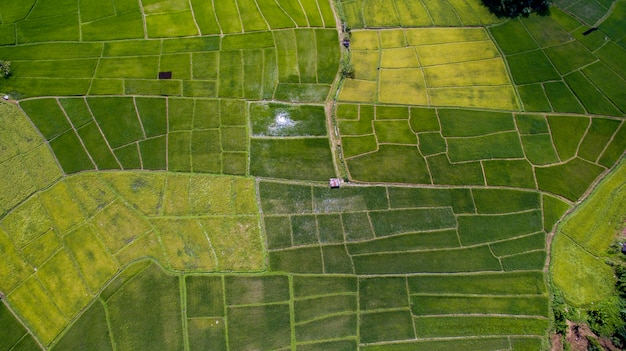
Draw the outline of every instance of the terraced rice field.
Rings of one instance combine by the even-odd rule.
[[[12,62],[12,77],[0,80],[0,91],[11,99],[0,104],[0,312],[0,351],[19,350],[535,350],[547,349],[551,323],[548,257],[556,223],[623,159],[626,148],[626,88],[623,1],[594,3],[592,11],[575,2],[558,2],[549,16],[506,20],[494,17],[477,1],[288,0],[167,1],[159,0],[10,1],[0,9],[0,59]],[[555,249],[552,259],[557,270],[574,260]],[[340,189],[327,188],[331,176],[343,180]],[[568,232],[578,244],[601,245]],[[583,35],[596,22],[600,30]]]

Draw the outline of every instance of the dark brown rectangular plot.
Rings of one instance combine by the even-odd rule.
[[[167,71],[165,72],[159,72],[158,77],[158,79],[163,80],[168,80],[172,78],[172,73],[171,71]]]

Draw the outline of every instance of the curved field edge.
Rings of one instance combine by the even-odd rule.
[[[613,293],[614,279],[614,274],[610,266],[605,263],[609,247],[623,228],[625,194],[624,193],[624,180],[626,176],[626,163],[622,160],[611,173],[600,182],[576,210],[567,215],[558,226],[552,248],[551,272],[553,282],[563,293],[566,300],[576,306],[583,307],[599,301]],[[576,282],[587,282],[580,285]]]

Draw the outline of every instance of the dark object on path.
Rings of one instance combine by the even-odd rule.
[[[622,246],[621,252],[624,254],[626,254],[626,243],[623,243]]]
[[[584,36],[588,35],[593,32],[599,29],[596,27],[592,27],[594,28],[591,28],[584,32],[583,33]]]
[[[172,77],[172,72],[170,71],[166,71],[168,72],[159,72],[158,77],[158,79],[162,80],[171,79]]]
[[[346,38],[347,39],[343,39],[342,43],[345,48],[349,49],[350,45],[350,40]]]

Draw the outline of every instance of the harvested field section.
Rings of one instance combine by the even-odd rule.
[[[351,62],[354,66],[354,79],[349,78],[344,83],[339,96],[341,101],[420,105],[474,107],[514,110],[518,109],[518,103],[503,61],[494,45],[485,33],[478,29],[448,29],[408,29],[401,31],[356,31],[352,33],[354,53]],[[399,42],[401,48],[387,43],[394,43],[390,34],[403,32],[408,41],[408,45],[403,43],[404,37]],[[432,41],[423,39],[435,35]],[[375,82],[376,92],[372,91]]]
[[[350,27],[359,29],[364,28],[398,27],[447,26],[469,26],[495,24],[502,21],[489,12],[479,1],[462,1],[450,0],[441,2],[431,1],[416,2],[403,0],[386,1],[382,0],[371,1],[365,0],[341,0],[341,6],[346,16],[346,21]]]

